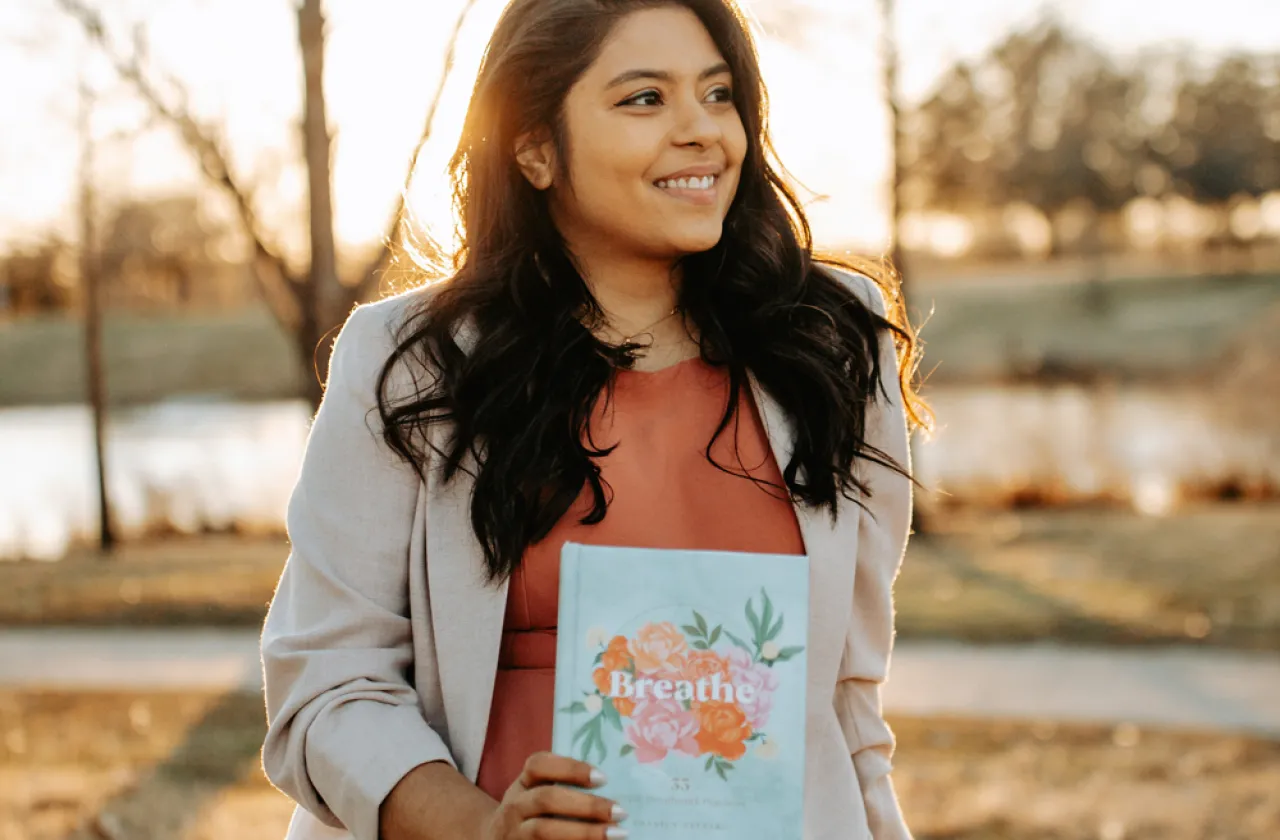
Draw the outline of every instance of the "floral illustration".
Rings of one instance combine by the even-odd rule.
[[[761,589],[758,608],[754,598],[747,600],[744,613],[749,633],[738,637],[722,624],[710,627],[702,614],[693,610],[691,623],[678,626],[668,621],[646,623],[628,638],[593,626],[587,635],[588,649],[596,650],[589,691],[559,712],[587,716],[575,729],[572,742],[582,760],[603,760],[610,755],[631,756],[640,763],[660,762],[672,753],[707,759],[702,767],[726,780],[735,763],[752,751],[764,760],[777,756],[777,746],[765,733],[780,680],[776,667],[804,651],[802,646],[782,646],[776,641],[784,626],[783,617],[776,614],[767,592]]]
[[[634,639],[629,640],[629,650],[634,660],[637,670],[645,672],[659,672],[677,669],[687,648],[687,642],[681,631],[669,622],[647,624],[638,631]]]

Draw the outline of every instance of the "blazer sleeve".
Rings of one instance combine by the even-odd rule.
[[[261,640],[268,724],[263,750],[263,767],[271,782],[324,823],[349,831],[357,840],[377,840],[379,806],[398,781],[419,764],[440,761],[454,764],[444,741],[427,723],[409,677],[415,658],[409,617],[408,570],[411,531],[418,499],[419,477],[382,442],[375,395],[378,374],[392,349],[388,313],[392,300],[357,308],[342,329],[334,347],[327,388],[309,436],[299,477],[288,506],[287,526],[292,549],[268,613]]]
[[[851,619],[846,637],[835,697],[836,711],[856,769],[873,840],[910,840],[911,836],[889,777],[895,740],[882,714],[880,689],[887,676],[894,635],[894,612],[892,587],[902,562],[910,530],[912,511],[912,484],[906,478],[882,466],[866,463],[866,477],[872,494],[861,513]],[[880,341],[881,391],[868,408],[867,441],[910,471],[907,419],[898,379],[899,368],[892,334],[885,330]],[[882,318],[887,310],[879,288],[866,277],[856,277],[855,292]]]

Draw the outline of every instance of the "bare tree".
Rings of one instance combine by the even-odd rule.
[[[106,476],[105,445],[105,377],[102,359],[102,294],[96,247],[96,199],[93,174],[95,151],[92,121],[94,95],[87,82],[82,79],[79,86],[79,104],[77,124],[80,148],[79,177],[79,201],[80,231],[79,254],[80,280],[85,310],[84,342],[88,396],[91,410],[98,497],[99,529],[99,547],[105,553],[112,551],[116,543]]]
[[[898,80],[899,72],[899,55],[896,28],[896,0],[878,0],[881,23],[881,42],[882,78],[883,94],[890,125],[890,140],[889,183],[887,192],[889,231],[888,252],[893,266],[903,284],[905,293],[905,272],[900,238],[903,208],[902,193],[904,179],[904,132]]]
[[[141,30],[136,28],[130,49],[122,49],[114,43],[97,8],[84,0],[55,0],[62,9],[79,22],[88,38],[106,54],[116,71],[157,116],[176,129],[197,162],[204,177],[231,199],[240,225],[252,247],[252,274],[263,298],[280,326],[293,337],[304,366],[304,390],[313,407],[319,404],[331,349],[323,338],[340,324],[353,304],[372,295],[399,244],[405,213],[405,195],[421,151],[430,137],[445,83],[453,68],[459,34],[477,0],[466,0],[458,15],[449,40],[441,76],[419,138],[412,153],[403,188],[377,253],[360,274],[344,283],[338,272],[337,250],[333,231],[332,142],[323,87],[326,26],[322,0],[300,0],[296,8],[300,54],[303,67],[304,99],[302,125],[304,156],[307,169],[310,252],[306,268],[291,269],[255,212],[256,199],[252,185],[241,179],[232,168],[225,138],[221,127],[199,120],[189,109],[187,92],[180,82],[151,68]]]

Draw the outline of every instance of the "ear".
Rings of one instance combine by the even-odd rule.
[[[517,138],[514,152],[517,164],[525,178],[538,190],[545,190],[553,184],[555,169],[555,154],[554,143],[545,131],[526,133]]]

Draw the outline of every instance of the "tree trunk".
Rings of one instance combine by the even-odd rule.
[[[889,228],[888,254],[901,282],[905,301],[906,277],[901,243],[902,211],[902,190],[905,172],[902,164],[904,141],[900,99],[898,90],[899,58],[896,31],[896,0],[879,0],[881,19],[881,42],[883,94],[889,119],[891,136],[889,170],[890,183],[887,193]]]
[[[897,274],[904,315],[908,315],[908,284],[901,241],[902,217],[902,194],[905,171],[903,165],[904,133],[898,81],[900,60],[896,28],[896,0],[878,0],[881,19],[881,50],[883,95],[889,122],[890,139],[889,181],[886,198],[889,230],[888,256]],[[925,534],[930,530],[922,495],[918,493],[914,496],[912,524],[913,534]],[[918,462],[916,439],[910,435],[908,442],[910,462],[914,473]]]
[[[331,343],[320,339],[327,329],[321,329],[316,320],[308,315],[304,315],[303,321],[294,333],[295,340],[303,374],[303,396],[309,403],[313,417],[320,404],[327,375]]]
[[[102,293],[95,257],[95,198],[93,184],[93,143],[91,117],[94,99],[87,83],[82,81],[80,87],[79,130],[81,147],[79,212],[80,216],[80,277],[85,309],[84,345],[88,396],[91,409],[98,497],[99,529],[99,548],[105,554],[109,554],[116,544],[106,474],[105,441],[105,379],[102,361],[101,299]]]
[[[297,11],[299,37],[304,73],[303,143],[308,174],[310,251],[309,294],[303,297],[304,311],[298,336],[303,354],[304,375],[307,379],[306,392],[313,408],[318,406],[321,385],[327,377],[328,352],[319,353],[318,342],[346,314],[339,311],[344,295],[338,277],[333,215],[332,184],[332,140],[327,120],[324,87],[325,20],[321,0],[303,0]]]

